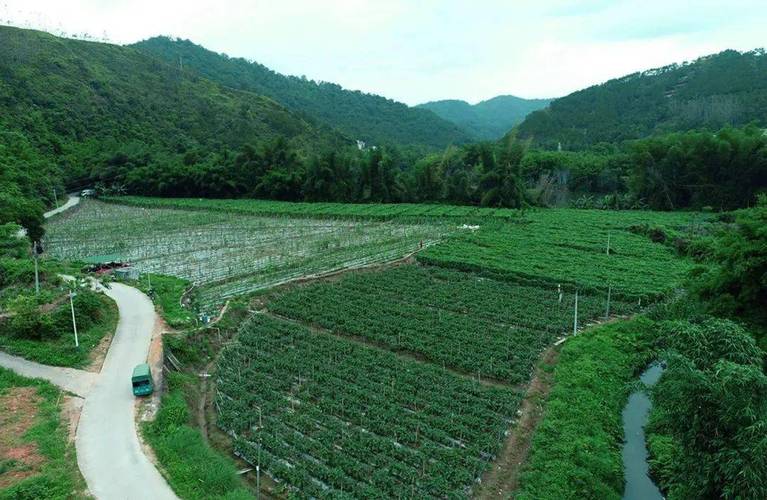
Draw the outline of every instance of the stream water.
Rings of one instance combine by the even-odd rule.
[[[631,394],[622,414],[625,440],[622,454],[624,467],[625,487],[623,500],[662,500],[664,497],[649,476],[648,454],[644,429],[652,406],[651,401],[644,387]],[[640,376],[641,382],[647,387],[653,386],[659,379],[663,371],[663,366],[657,362],[651,364]]]

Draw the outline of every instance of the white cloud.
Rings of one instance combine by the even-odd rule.
[[[503,93],[530,97],[557,96],[631,72],[690,59],[728,48],[745,50],[766,45],[767,5],[763,1],[743,0],[724,2],[711,0],[687,1],[662,0],[518,1],[484,0],[361,1],[347,0],[218,1],[170,0],[0,0],[0,20],[11,20],[14,24],[54,31],[106,35],[116,43],[128,43],[159,34],[188,38],[213,50],[255,60],[279,71],[337,83],[349,88],[377,93],[412,104],[442,98],[459,98],[476,101]]]

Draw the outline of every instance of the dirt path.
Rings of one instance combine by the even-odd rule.
[[[28,441],[24,439],[25,434],[34,426],[38,412],[38,406],[41,400],[35,387],[11,387],[0,399],[0,428],[4,429],[0,440],[0,463],[6,467],[0,475],[0,490],[4,489],[38,473],[45,464],[46,459],[40,452],[37,443]]]
[[[483,476],[481,484],[475,492],[474,498],[485,499],[510,498],[517,487],[520,471],[527,458],[535,431],[543,416],[545,402],[551,389],[553,378],[553,373],[552,369],[558,358],[559,352],[556,347],[551,347],[544,352],[518,412],[521,417],[513,423],[506,441],[492,468]]]

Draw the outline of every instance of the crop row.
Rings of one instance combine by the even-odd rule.
[[[331,497],[388,498],[464,497],[493,458],[516,411],[521,396],[511,389],[489,387],[449,374],[436,367],[404,359],[397,355],[318,333],[296,324],[257,314],[242,325],[237,344],[226,347],[218,364],[216,405],[219,412],[218,425],[233,437],[236,453],[290,487],[295,496],[320,498]]]
[[[689,261],[681,258],[668,246],[652,242],[647,236],[631,233],[627,229],[638,222],[665,224],[671,227],[683,226],[692,215],[683,214],[671,216],[650,212],[613,213],[566,210],[532,212],[526,216],[525,223],[488,224],[473,232],[457,232],[441,244],[433,247],[419,255],[419,260],[424,263],[470,271],[481,271],[489,274],[556,284],[567,283],[588,289],[604,291],[611,287],[623,296],[649,299],[665,293],[680,283],[691,266]]]
[[[415,204],[358,204],[323,202],[312,203],[306,202],[288,202],[265,200],[243,199],[158,198],[125,196],[107,198],[108,201],[123,204],[151,208],[179,208],[252,215],[287,215],[297,217],[327,217],[381,219],[390,219],[402,217],[411,218],[455,218],[480,219],[485,218],[512,219],[521,216],[518,210],[503,208],[485,208],[470,206]]]
[[[435,224],[399,224],[391,222],[244,216],[215,212],[139,208],[89,201],[71,214],[57,219],[49,225],[44,245],[49,254],[60,258],[78,260],[117,260],[130,262],[143,271],[180,277],[198,285],[202,309],[211,310],[231,296],[250,292],[303,275],[320,274],[328,271],[397,259],[437,240],[448,230],[447,226]]]
[[[478,377],[494,378],[510,383],[527,383],[540,352],[556,338],[572,329],[574,309],[574,295],[572,289],[562,288],[562,301],[556,286],[544,288],[487,279],[472,274],[437,268],[409,265],[382,271],[350,274],[337,281],[316,283],[276,293],[269,302],[268,308],[277,314],[330,330],[337,334],[363,338],[390,349],[414,354],[430,362]],[[579,314],[581,323],[606,314],[606,295],[582,294],[579,298]],[[621,314],[629,311],[634,304],[612,301],[610,313]]]

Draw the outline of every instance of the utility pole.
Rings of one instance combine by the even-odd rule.
[[[76,322],[75,313],[73,303],[73,299],[76,295],[75,291],[70,291],[69,295],[71,312],[72,318],[73,328],[75,343],[75,347],[79,349],[79,343]]]
[[[260,499],[260,465],[257,465],[256,469],[257,473],[257,499]]]
[[[39,278],[38,255],[38,243],[36,240],[33,245],[33,255],[35,275],[35,291],[37,297],[39,294]]]
[[[608,231],[608,236],[607,243],[606,254],[609,255],[610,253],[610,244],[611,232]]]
[[[259,430],[259,440],[258,459],[258,463],[256,468],[257,474],[257,500],[260,500],[260,476],[261,454],[261,449],[262,443],[261,445],[260,428]]]
[[[56,188],[54,186],[53,191],[53,192],[55,203],[56,208],[60,207],[59,206],[57,196]]]
[[[578,291],[576,288],[575,297],[574,313],[573,334],[574,336],[577,335],[578,317]]]

